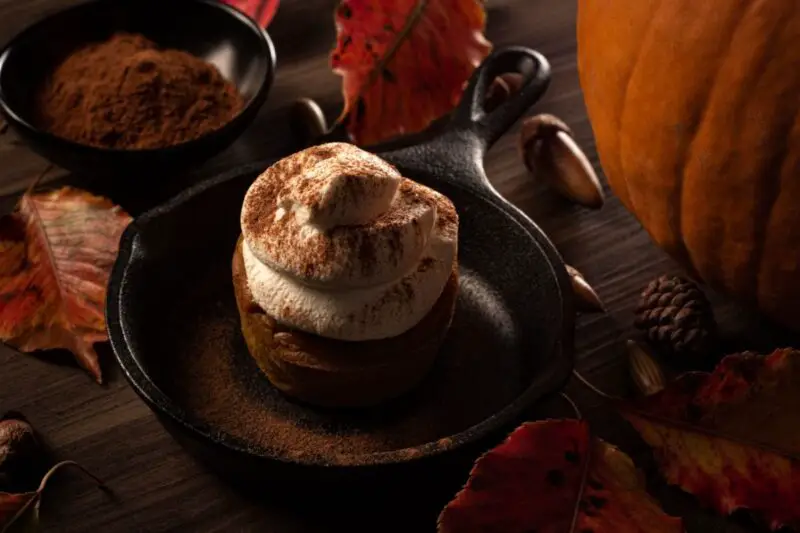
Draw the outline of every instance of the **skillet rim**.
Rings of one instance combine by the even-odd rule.
[[[574,348],[573,343],[575,315],[571,295],[567,290],[569,279],[563,261],[549,238],[531,219],[515,206],[498,195],[483,193],[451,180],[441,180],[446,184],[491,205],[520,226],[538,246],[547,260],[558,289],[561,303],[561,331],[551,346],[552,360],[515,399],[485,419],[457,433],[419,445],[387,451],[348,455],[352,462],[323,463],[316,461],[293,460],[261,448],[247,446],[245,442],[194,417],[163,392],[139,363],[130,348],[128,332],[124,326],[121,293],[128,280],[129,267],[137,260],[134,246],[143,228],[165,214],[178,210],[194,198],[216,187],[246,175],[259,173],[277,158],[267,160],[237,167],[185,190],[166,202],[144,213],[131,222],[121,237],[118,257],[110,274],[106,304],[106,318],[109,340],[116,359],[127,381],[134,390],[155,413],[164,416],[195,438],[230,451],[264,461],[271,461],[298,467],[318,467],[352,469],[398,465],[451,452],[489,436],[520,419],[524,412],[542,399],[562,389],[574,367]]]

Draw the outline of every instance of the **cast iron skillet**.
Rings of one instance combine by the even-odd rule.
[[[259,372],[243,346],[232,290],[230,264],[239,229],[239,212],[246,189],[270,161],[235,170],[197,186],[136,219],[124,233],[108,291],[107,320],[111,345],[130,384],[178,439],[219,470],[262,479],[337,480],[423,469],[459,454],[471,455],[513,427],[536,401],[560,389],[572,370],[573,309],[569,279],[560,257],[545,235],[526,215],[499,196],[490,186],[483,168],[484,153],[545,92],[551,74],[546,58],[529,49],[516,47],[496,51],[476,70],[448,127],[431,140],[380,154],[408,176],[451,197],[460,215],[459,259],[462,279],[453,326],[435,368],[419,388],[394,403],[368,411],[326,411],[295,404],[276,392]],[[481,106],[489,83],[499,74],[513,71],[526,75],[524,87],[500,107],[488,115]],[[252,432],[275,431],[292,441],[283,447],[266,444]],[[317,440],[304,440],[297,434],[311,431]],[[366,453],[356,442],[372,439]],[[196,380],[191,397],[184,391]]]

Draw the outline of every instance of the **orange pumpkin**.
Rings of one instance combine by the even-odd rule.
[[[698,278],[800,332],[800,140],[800,3],[796,0],[579,0],[578,25],[578,68],[600,160],[612,189],[658,244]]]

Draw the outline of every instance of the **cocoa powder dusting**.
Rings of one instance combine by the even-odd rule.
[[[361,238],[358,249],[358,256],[360,260],[362,268],[362,272],[364,276],[369,276],[374,270],[377,264],[377,255],[375,241],[369,238]]]
[[[374,452],[391,452],[407,457],[420,452],[413,447],[430,442],[436,442],[480,422],[513,400],[531,379],[523,360],[516,355],[518,347],[508,344],[508,337],[500,333],[494,319],[485,313],[498,305],[480,280],[467,275],[461,283],[459,305],[449,335],[435,366],[421,386],[398,401],[369,410],[331,411],[294,403],[274,389],[249,355],[243,339],[231,287],[229,263],[193,263],[180,278],[170,282],[170,298],[164,301],[169,308],[143,325],[154,344],[141,350],[153,358],[146,363],[159,387],[198,421],[226,434],[243,446],[258,449],[289,460],[318,464],[361,464],[376,460]],[[198,285],[208,289],[197,292]]]
[[[103,148],[130,149],[150,149],[166,147],[194,139],[222,127],[241,111],[244,101],[234,85],[227,81],[213,65],[188,53],[177,50],[163,50],[143,35],[118,33],[105,42],[92,44],[74,51],[57,67],[37,94],[38,112],[37,125],[55,135],[80,143]]]
[[[396,199],[392,207],[369,224],[352,226],[338,226],[309,238],[301,235],[302,226],[295,223],[294,214],[290,212],[277,219],[278,200],[289,186],[294,186],[294,178],[305,169],[311,169],[321,161],[336,156],[335,151],[330,146],[308,148],[280,160],[267,169],[250,188],[245,201],[242,227],[249,244],[257,243],[263,254],[269,257],[274,268],[302,278],[319,280],[340,277],[370,277],[387,264],[398,265],[406,255],[403,229],[411,221],[414,229],[413,238],[418,245],[425,237],[413,213],[421,213],[420,205],[436,208],[438,229],[449,233],[456,232],[457,216],[451,202],[443,196],[406,178],[402,179]],[[301,179],[295,191],[308,206],[319,200],[320,192],[312,178],[306,184]],[[355,179],[356,186],[369,187],[368,181]],[[357,167],[340,169],[342,173],[357,173]]]

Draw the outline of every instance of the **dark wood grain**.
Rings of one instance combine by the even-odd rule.
[[[350,516],[316,516],[313,508],[293,512],[257,492],[246,495],[224,484],[193,461],[169,436],[121,377],[106,346],[100,347],[108,385],[98,386],[73,366],[0,348],[0,412],[10,409],[23,411],[62,457],[76,459],[112,485],[116,495],[112,501],[76,476],[68,476],[49,493],[43,513],[48,531],[166,532],[317,532],[362,530]],[[581,270],[608,306],[609,313],[579,316],[576,337],[577,367],[585,377],[608,393],[625,393],[630,388],[622,341],[631,335],[632,310],[640,290],[655,275],[680,270],[654,246],[639,225],[608,190],[608,203],[599,211],[589,211],[566,203],[530,178],[516,153],[516,129],[498,142],[486,160],[487,171],[496,188],[526,212],[546,230],[567,261]],[[295,147],[286,119],[290,102],[301,95],[317,99],[331,119],[336,116],[340,103],[339,80],[328,70],[327,53],[335,39],[332,16],[335,0],[284,0],[270,31],[276,43],[279,68],[274,88],[258,120],[235,145],[206,165],[200,175],[272,155],[282,155]],[[553,64],[553,82],[547,94],[532,112],[550,112],[564,119],[599,170],[591,130],[584,109],[576,71],[575,0],[489,0],[488,36],[496,45],[521,44],[541,50]],[[650,464],[647,449],[598,396],[573,379],[567,390],[599,435],[623,447],[645,468]],[[714,295],[716,309],[726,337],[726,349],[756,348],[764,350],[794,340],[789,336]],[[0,145],[0,193],[8,195],[20,190],[43,168],[45,162],[5,137]],[[672,513],[687,515],[690,532],[751,531],[754,527],[742,521],[718,519],[696,508],[691,499],[654,482],[652,487]],[[76,2],[71,0],[0,0],[0,42],[45,13]],[[557,401],[541,407],[541,415],[557,416],[565,410]],[[433,531],[433,521],[403,525],[404,531]],[[397,516],[388,518],[389,526],[374,528],[378,531],[396,531]],[[410,515],[417,503],[409,492],[407,503]],[[5,196],[4,207],[13,206],[13,196]]]

